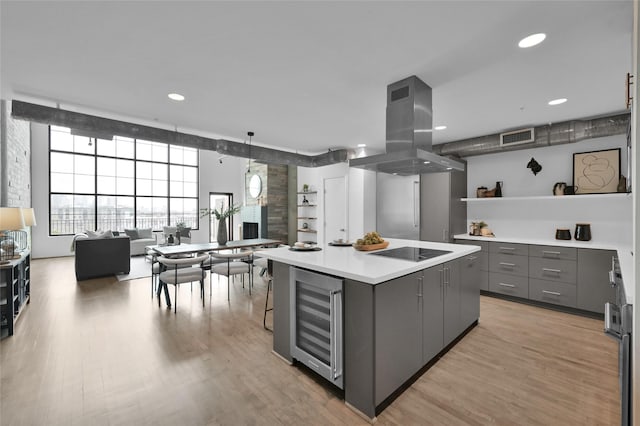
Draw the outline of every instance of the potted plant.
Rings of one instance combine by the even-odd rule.
[[[201,217],[207,216],[214,215],[218,221],[217,239],[218,245],[225,245],[228,240],[228,235],[226,221],[227,218],[241,211],[241,205],[233,205],[225,210],[223,204],[220,210],[207,208],[205,209],[201,209]]]
[[[309,185],[305,183],[305,184],[302,185],[302,191],[304,192],[308,192],[309,188]]]

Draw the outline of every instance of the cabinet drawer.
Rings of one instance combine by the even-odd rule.
[[[572,284],[536,279],[529,279],[529,299],[570,307],[576,307],[577,299],[576,286]]]
[[[473,253],[472,252],[472,256],[476,256],[479,258],[480,266],[480,270],[488,271],[488,262],[489,242],[484,241],[464,240],[458,239],[454,242],[457,244],[468,245],[473,245],[481,247],[481,251]]]
[[[489,246],[489,253],[498,253],[510,255],[515,255],[528,256],[528,245],[526,244],[505,243],[497,242],[491,242]]]
[[[552,259],[571,260],[577,260],[577,248],[563,247],[550,246],[538,245],[529,245],[529,257],[536,257]]]
[[[532,278],[576,284],[577,265],[576,261],[570,260],[558,260],[534,257],[530,257],[529,260],[529,276]]]
[[[489,291],[524,298],[528,298],[528,277],[519,276],[490,272],[489,275]]]
[[[516,255],[496,253],[490,253],[489,258],[489,272],[495,272],[511,274],[523,276],[528,276],[528,257]]]

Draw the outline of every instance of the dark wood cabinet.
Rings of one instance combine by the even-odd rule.
[[[19,259],[12,260],[6,264],[0,265],[0,335],[2,338],[10,336],[14,334],[15,324],[26,305],[30,302],[31,266],[31,257],[29,252],[24,252]]]

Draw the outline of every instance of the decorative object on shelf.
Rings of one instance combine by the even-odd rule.
[[[469,235],[476,236],[482,236],[481,229],[487,227],[487,224],[483,221],[478,221],[476,222],[471,222]]]
[[[606,150],[577,153],[573,153],[573,170],[574,184],[577,187],[576,194],[604,193],[612,193],[617,192],[617,188],[620,180],[620,148]]]
[[[201,214],[200,215],[201,217],[210,215],[214,215],[218,221],[217,237],[216,239],[219,245],[225,245],[228,240],[228,234],[226,220],[227,218],[236,214],[241,210],[241,205],[233,205],[226,210],[224,208],[224,202],[219,210],[217,209],[212,209],[208,208],[200,210]]]
[[[592,237],[591,232],[590,224],[586,223],[578,223],[575,228],[575,232],[574,236],[575,240],[582,241],[590,241]]]
[[[309,227],[308,223],[304,222],[302,225],[302,228],[306,230],[306,229],[310,228]]]
[[[25,223],[21,209],[16,207],[2,207],[0,210],[0,264],[5,264],[15,257],[16,242],[7,231],[16,231],[21,230],[25,227]]]
[[[567,228],[558,228],[556,231],[555,238],[558,240],[571,240],[571,233],[569,229]]]
[[[564,195],[575,195],[575,194],[577,190],[577,186],[566,186],[564,189]]]
[[[173,234],[170,234],[168,238],[167,239],[167,244],[170,245],[174,245],[174,239]]]
[[[553,195],[556,196],[560,196],[565,195],[566,182],[558,182],[554,184],[553,189]]]
[[[627,180],[625,176],[623,175],[621,175],[617,188],[617,192],[622,193],[628,192],[627,191]]]
[[[502,181],[497,181],[496,184],[494,195],[496,197],[502,197]]]
[[[309,205],[309,202],[307,198],[305,197],[307,196],[303,196],[302,204],[305,205]]]
[[[307,184],[303,184],[302,187],[302,191],[304,192],[308,192],[309,189],[309,185]]]
[[[542,169],[542,166],[532,157],[528,163],[526,168],[530,168],[535,177]]]
[[[479,198],[483,198],[486,196],[484,195],[488,188],[484,186],[481,186],[477,188],[476,193],[476,197]]]

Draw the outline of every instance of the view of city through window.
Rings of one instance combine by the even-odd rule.
[[[126,228],[150,228],[161,231],[163,226],[174,226],[179,223],[196,230],[198,226],[198,149],[117,136],[110,140],[73,135],[69,128],[50,126],[50,235],[65,235],[91,230],[103,230],[122,231]]]

